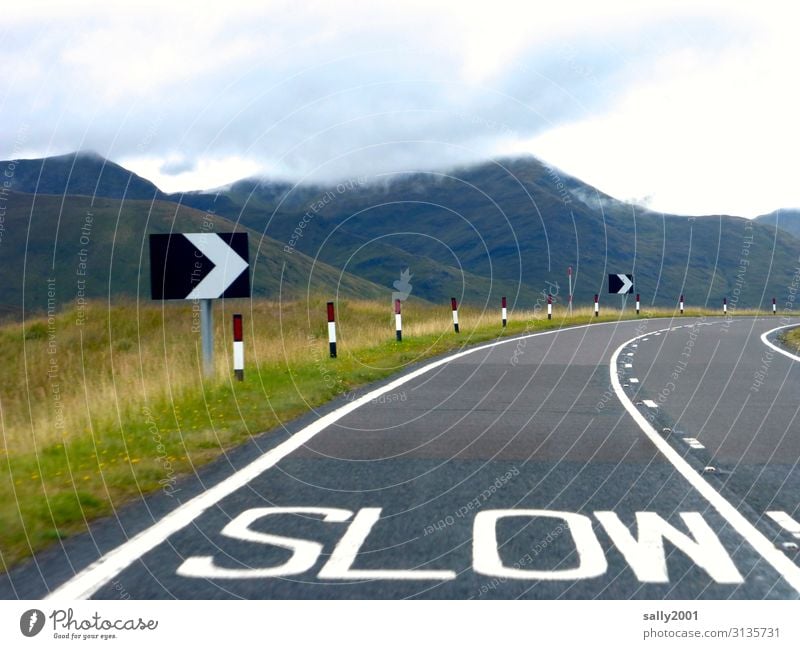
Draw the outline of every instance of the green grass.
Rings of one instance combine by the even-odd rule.
[[[596,321],[589,309],[576,310],[570,319],[559,308],[550,322],[541,312],[511,312],[507,329],[501,329],[497,310],[483,313],[468,307],[460,309],[461,335],[453,334],[449,304],[441,307],[411,300],[404,305],[404,341],[394,341],[393,316],[387,304],[365,301],[338,302],[339,358],[328,358],[324,299],[314,299],[304,302],[230,302],[215,305],[216,368],[213,378],[201,376],[198,333],[192,331],[193,313],[189,304],[152,305],[89,303],[81,326],[74,310],[20,324],[0,326],[0,570],[8,568],[59,539],[81,532],[93,518],[110,514],[118,506],[160,489],[172,494],[179,476],[192,472],[230,448],[368,382],[384,378],[420,360],[498,337]],[[237,310],[245,315],[246,370],[244,382],[232,381],[229,350],[231,314]],[[599,321],[637,318],[632,309],[623,314],[605,308]],[[655,310],[641,316],[673,316],[673,311]],[[688,317],[700,315],[701,311],[686,311]]]
[[[794,328],[784,332],[780,335],[781,342],[796,353],[800,352],[800,327]]]

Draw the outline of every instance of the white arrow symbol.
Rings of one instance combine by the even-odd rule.
[[[248,268],[249,264],[215,233],[185,233],[184,235],[202,254],[212,262],[215,266],[209,274],[195,286],[185,299],[210,299],[219,298],[226,289]]]
[[[629,292],[633,285],[632,280],[625,274],[618,274],[619,279],[623,282],[623,286],[618,290],[618,294],[625,294]]]

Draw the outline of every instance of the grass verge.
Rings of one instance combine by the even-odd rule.
[[[794,353],[800,353],[800,326],[781,333],[779,336],[780,341]]]

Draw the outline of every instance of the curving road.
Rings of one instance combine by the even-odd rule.
[[[342,400],[250,444],[184,482],[174,497],[159,495],[137,504],[0,578],[1,597],[193,598],[798,598],[800,589],[800,463],[800,363],[765,346],[760,336],[780,324],[779,318],[632,321],[560,330],[474,348],[417,368],[350,401]]]

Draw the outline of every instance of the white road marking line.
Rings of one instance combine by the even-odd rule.
[[[770,511],[766,514],[785,530],[792,534],[796,538],[800,539],[800,522],[795,520],[785,512],[781,511]]]
[[[232,475],[183,504],[149,527],[102,556],[51,592],[45,599],[73,600],[88,599],[107,583],[136,561],[188,525],[207,510],[275,465],[285,457],[305,444],[320,432],[354,410],[414,379],[436,368],[473,353],[524,339],[560,333],[560,328],[495,341],[456,353],[434,361],[381,387],[375,389],[329,413],[294,434],[290,438],[259,457]],[[568,331],[605,326],[618,326],[619,322],[606,322],[568,327]]]
[[[658,408],[658,406],[653,400],[647,399],[643,399],[643,404],[648,407],[653,409]]]
[[[761,339],[764,344],[776,351],[790,358],[795,361],[800,361],[800,356],[791,353],[786,350],[779,347],[768,340],[768,336],[773,333],[782,329],[797,327],[797,324],[792,324],[775,328],[761,335]]]
[[[634,353],[633,352],[629,352],[625,354],[627,355],[626,356],[630,357],[634,356]]]
[[[634,344],[630,347],[634,348],[638,348],[638,344]]]
[[[625,363],[624,366],[624,368],[631,368],[633,367],[631,363]]]
[[[686,443],[693,449],[703,449],[706,447],[695,438],[688,437],[684,437],[683,440]]]
[[[644,338],[642,339],[644,343],[645,342],[649,340],[649,338]]]
[[[796,591],[800,594],[800,568],[772,543],[729,502],[704,479],[691,466],[655,429],[627,396],[622,388],[615,370],[618,358],[623,348],[632,341],[628,341],[616,349],[610,361],[610,380],[617,397],[647,437],[665,457],[698,492]]]
[[[639,379],[637,378],[631,378],[629,379],[630,383],[639,383]]]

